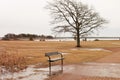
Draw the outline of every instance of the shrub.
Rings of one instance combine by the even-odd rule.
[[[28,39],[31,41],[33,41],[33,38],[31,37]]]
[[[94,41],[99,41],[99,39],[95,39]]]
[[[18,54],[2,53],[0,53],[0,66],[4,67],[7,71],[12,72],[17,72],[26,68],[27,68],[26,61],[25,57],[21,56]]]

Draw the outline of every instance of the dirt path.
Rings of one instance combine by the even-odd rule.
[[[68,68],[65,69],[63,73],[64,74],[62,74],[52,77],[49,79],[47,80],[120,80],[120,63],[119,65],[120,61],[120,48],[107,48],[107,50],[110,50],[114,53],[110,55],[100,59],[94,62],[90,63],[85,63],[78,65],[72,65],[68,66]],[[72,68],[73,69],[69,70],[69,67]]]

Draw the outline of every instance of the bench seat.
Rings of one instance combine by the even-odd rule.
[[[65,59],[63,58],[55,58],[47,61],[52,62],[53,62]]]

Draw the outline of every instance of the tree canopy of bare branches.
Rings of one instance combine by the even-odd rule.
[[[65,32],[71,32],[75,37],[76,35],[77,41],[77,47],[78,47],[82,46],[80,44],[80,38],[81,36],[93,33],[94,31],[99,29],[99,28],[103,27],[103,24],[108,22],[104,19],[105,18],[100,17],[98,13],[93,10],[95,9],[93,9],[87,5],[86,5],[79,1],[75,0],[53,0],[53,2],[49,2],[47,6],[47,9],[49,9],[51,13],[52,19],[53,17],[52,24],[56,24],[56,27],[53,28],[53,31],[58,33]]]

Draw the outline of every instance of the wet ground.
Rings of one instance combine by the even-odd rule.
[[[120,64],[108,63],[84,63],[80,65],[75,66],[77,65],[66,66],[69,67],[65,69],[67,70],[64,70],[64,73],[70,73],[83,76],[87,76],[96,77],[94,76],[101,77],[107,77],[120,78]],[[69,68],[72,68],[70,71]]]
[[[72,65],[66,66],[65,65],[63,74],[61,74],[57,76],[52,77],[50,80],[97,80],[95,79],[100,80],[105,80],[103,79],[110,80],[120,80],[120,64],[108,63],[82,63],[84,64],[76,65]]]
[[[8,72],[4,74],[1,74],[0,76],[0,80],[44,80],[44,79],[49,77],[47,77],[48,69],[49,68],[34,68],[34,66],[29,66],[28,68],[22,71],[17,73],[13,73],[13,74]]]
[[[65,70],[64,70],[63,74],[56,76],[51,78],[50,80],[120,80],[120,48],[118,47],[116,48],[106,48],[106,50],[111,51],[113,54],[110,55],[100,59],[94,62],[79,64],[81,65],[73,65],[67,66],[69,67]]]
[[[120,48],[108,48],[110,49],[106,49],[111,51],[115,53],[113,54],[112,54],[106,57],[100,59],[94,62],[83,63],[75,65],[64,65],[64,68],[63,73],[59,74],[58,72],[58,74],[54,74],[54,76],[50,77],[48,76],[49,72],[49,68],[35,68],[35,66],[30,66],[25,70],[18,73],[10,74],[11,73],[3,74],[5,75],[0,74],[0,80],[7,80],[11,78],[14,78],[14,80],[46,80],[44,79],[51,80],[120,80],[120,52]],[[52,66],[52,71],[55,72],[53,71],[58,71],[62,68],[59,66]]]
[[[118,79],[120,80],[120,64],[110,63],[81,63],[83,64],[75,65],[70,65],[64,66],[64,69],[62,74],[57,74],[57,76],[54,73],[54,77],[53,80],[57,80],[57,77],[59,78],[58,80],[75,80],[79,79],[78,80],[84,77],[92,77],[96,78],[94,77],[99,78],[97,77],[102,78],[100,77],[105,78],[105,77],[108,78]],[[47,78],[48,78],[49,70],[48,68],[35,68],[31,66],[32,67],[27,68],[26,70],[19,73],[15,73],[14,76],[9,74],[3,75],[1,79],[2,80],[7,80],[7,78],[11,78],[12,77],[16,80],[43,80]],[[52,68],[52,72],[57,71],[61,70],[60,69],[60,66],[53,66]],[[65,77],[62,77],[63,76]]]

